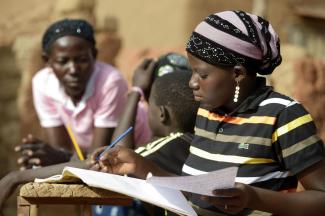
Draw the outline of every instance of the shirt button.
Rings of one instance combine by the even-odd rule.
[[[223,131],[223,128],[221,128],[217,131],[220,133],[224,132]]]

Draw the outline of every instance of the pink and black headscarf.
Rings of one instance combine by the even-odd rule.
[[[258,16],[241,11],[226,11],[210,15],[195,28],[187,44],[186,51],[207,63],[217,66],[229,66],[242,65],[250,71],[264,75],[271,74],[275,68],[281,63],[282,59],[280,53],[280,45],[278,36],[269,22]]]

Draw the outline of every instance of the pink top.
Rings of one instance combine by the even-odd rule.
[[[118,118],[126,102],[126,97],[128,89],[126,81],[117,69],[105,63],[96,62],[93,72],[87,85],[86,90],[80,102],[75,106],[69,96],[66,95],[63,88],[60,84],[52,69],[48,67],[41,70],[33,77],[33,92],[34,104],[42,127],[47,128],[70,124],[70,125],[80,147],[84,150],[88,150],[92,143],[94,127],[103,128],[109,128],[116,127],[118,122]],[[147,119],[147,109],[139,103],[136,120],[135,135],[135,139],[136,145],[147,143],[151,137],[151,133]]]

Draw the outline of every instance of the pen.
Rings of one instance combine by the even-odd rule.
[[[105,152],[106,152],[110,149],[115,146],[115,144],[122,140],[126,135],[132,131],[133,127],[132,126],[130,127],[122,134],[117,138],[109,145],[108,145],[102,153],[97,157],[97,161],[103,156]]]

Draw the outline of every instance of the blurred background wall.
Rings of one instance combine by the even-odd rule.
[[[31,91],[31,79],[34,73],[43,66],[40,56],[40,40],[43,32],[50,23],[58,19],[66,17],[84,18],[91,22],[95,27],[100,60],[108,62],[117,66],[129,81],[133,70],[143,57],[156,57],[163,53],[170,51],[177,51],[183,53],[186,41],[193,28],[206,16],[211,13],[224,10],[237,9],[258,14],[268,19],[280,36],[282,48],[283,64],[268,78],[278,91],[294,97],[305,105],[314,117],[319,128],[320,135],[324,138],[325,127],[324,122],[325,117],[323,110],[325,106],[325,68],[324,64],[325,50],[325,2],[321,0],[217,0],[166,0],[162,1],[140,0],[133,1],[119,0],[32,0],[26,1],[14,0],[0,0],[0,146],[0,177],[4,175],[11,170],[16,169],[13,147],[20,143],[21,137],[31,133],[44,138],[41,130],[32,104]],[[6,215],[15,215],[15,199],[7,204]],[[49,211],[45,215],[52,215]]]

